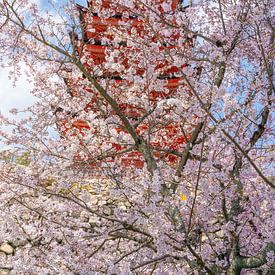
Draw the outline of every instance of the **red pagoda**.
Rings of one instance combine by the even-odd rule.
[[[178,157],[170,152],[180,150],[188,138],[188,134],[184,134],[179,123],[174,121],[168,122],[163,125],[157,125],[153,127],[147,119],[148,113],[142,105],[138,102],[131,102],[127,101],[124,94],[126,86],[130,91],[132,87],[132,82],[130,78],[125,77],[125,71],[132,69],[136,63],[137,65],[134,72],[131,74],[143,80],[147,72],[145,68],[138,66],[139,61],[132,58],[134,51],[137,57],[139,48],[133,48],[124,39],[123,34],[130,34],[142,38],[148,35],[148,29],[146,20],[132,11],[135,7],[130,11],[128,7],[117,5],[113,6],[113,1],[109,0],[104,0],[100,1],[88,1],[88,8],[77,6],[82,27],[82,39],[76,38],[78,53],[86,69],[90,71],[95,67],[99,68],[99,73],[95,76],[98,81],[109,81],[108,90],[117,102],[119,107],[127,118],[132,122],[138,135],[145,136],[150,135],[150,144],[153,154],[157,160],[162,160],[171,165],[177,163]],[[171,98],[179,92],[179,85],[184,86],[183,82],[181,78],[175,75],[187,65],[176,66],[164,58],[155,61],[154,73],[162,84],[163,90],[156,89],[152,89],[146,94],[149,105],[154,106],[160,101],[166,99]],[[90,165],[95,166],[101,166],[108,162],[112,162],[118,160],[122,167],[144,168],[144,160],[141,154],[137,149],[127,145],[114,142],[110,140],[111,150],[119,153],[107,158],[103,161],[99,159],[93,159]],[[70,126],[63,126],[63,136],[72,135],[72,128],[82,135],[85,135],[86,131],[94,131],[86,120],[74,118]],[[97,115],[102,115],[99,110],[99,102],[100,96],[96,88],[84,87],[85,91],[89,94],[91,99],[85,108],[85,112],[91,112]],[[160,15],[166,12],[164,4],[169,2],[170,7],[168,12],[172,14],[179,8],[180,0],[153,0],[155,11]],[[160,53],[175,48],[172,41],[180,35],[176,32],[170,35],[170,44],[165,43],[161,44],[158,43],[157,48]],[[79,96],[77,89],[77,81],[67,78],[66,82],[71,92],[71,96],[75,98]],[[128,134],[124,127],[118,125],[115,129],[118,134]],[[133,89],[133,95],[138,98],[144,96],[141,92]],[[108,104],[104,100],[100,100],[101,108],[106,108]],[[109,62],[107,67],[107,56],[113,56],[113,64]],[[158,38],[150,35],[151,42],[154,42]],[[111,67],[118,64],[124,68],[122,72],[118,66]],[[104,115],[112,114],[112,111]],[[120,39],[117,38],[120,32]],[[185,46],[190,48],[190,44]]]

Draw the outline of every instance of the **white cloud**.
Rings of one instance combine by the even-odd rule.
[[[31,95],[30,91],[32,90],[33,86],[27,79],[26,75],[23,73],[22,75],[16,83],[16,85],[14,88],[12,81],[8,78],[9,72],[9,68],[0,69],[0,112],[5,116],[13,116],[9,112],[10,109],[15,108],[21,110],[29,106],[35,102],[35,98]]]

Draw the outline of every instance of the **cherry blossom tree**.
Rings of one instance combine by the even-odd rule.
[[[26,110],[29,115],[19,122],[1,116],[1,125],[8,125],[11,131],[1,130],[1,141],[11,148],[1,152],[0,210],[0,269],[9,274],[252,274],[274,274],[274,187],[272,103],[274,96],[272,53],[274,41],[274,27],[272,23],[272,0],[235,0],[190,1],[189,6],[180,4],[174,9],[172,1],[148,0],[115,0],[105,7],[100,0],[91,1],[87,7],[80,7],[70,1],[62,6],[52,2],[50,9],[41,8],[34,1],[20,0],[1,0],[0,5],[0,40],[1,66],[10,66],[12,79],[16,82],[21,73],[20,63],[27,67],[30,80],[34,82],[33,94],[38,101]],[[101,38],[101,44],[108,46],[104,53],[104,62],[96,62],[91,56],[90,45],[98,42],[91,17],[95,14],[105,23],[120,13],[120,23],[114,27],[106,28],[107,35]],[[172,93],[167,84],[172,77],[179,79]],[[131,25],[132,19],[139,20],[136,26]],[[157,94],[157,100],[152,100],[152,94]]]

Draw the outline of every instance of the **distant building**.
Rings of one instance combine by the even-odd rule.
[[[95,66],[106,65],[106,55],[115,50],[117,55],[114,55],[114,68],[107,69],[106,66],[102,66],[102,70],[99,74],[93,76],[99,81],[104,80],[109,83],[108,90],[115,99],[126,117],[136,126],[136,132],[146,137],[150,134],[150,144],[152,147],[153,154],[157,159],[166,161],[172,165],[180,159],[173,152],[181,149],[189,136],[189,134],[183,133],[180,123],[171,121],[163,125],[152,126],[146,119],[146,110],[137,102],[129,102],[123,95],[123,87],[127,84],[130,90],[132,86],[131,79],[125,79],[117,63],[122,64],[124,71],[134,65],[128,63],[129,55],[133,53],[133,49],[128,45],[123,36],[123,31],[119,40],[115,33],[124,29],[126,33],[133,33],[138,37],[146,35],[147,23],[138,15],[134,13],[134,9],[129,10],[126,17],[124,13],[128,10],[124,7],[112,7],[113,0],[102,0],[101,5],[95,4],[89,0],[86,7],[78,6],[80,20],[82,27],[82,37],[80,38],[72,33],[72,40],[77,41],[76,46],[84,62],[85,67],[90,70]],[[151,89],[148,93],[148,104],[154,105],[160,100],[171,98],[169,99],[173,100],[173,96],[178,92],[179,83],[183,87],[182,78],[176,76],[179,70],[183,69],[188,65],[184,64],[179,68],[167,60],[160,59],[153,73],[157,73],[157,77],[164,85],[165,89],[161,91],[156,89],[156,91]],[[141,155],[135,148],[110,141],[113,151],[119,152],[103,161],[111,162],[115,159],[119,159],[122,166],[127,167],[132,166],[138,168],[143,168],[144,161]],[[90,103],[85,108],[85,112],[92,112],[101,117],[115,114],[113,110],[109,111],[104,100],[95,88],[93,89],[87,87],[85,90],[92,95]],[[92,130],[87,122],[76,117],[70,127],[79,130],[85,136],[85,130]],[[172,42],[179,37],[179,33],[175,32],[169,37],[171,44],[163,43],[158,46],[158,50],[163,51],[175,48]],[[77,91],[74,91],[74,83],[69,79],[65,79],[72,97],[78,97]],[[162,4],[166,2],[165,0],[155,0],[155,6],[153,7],[161,13],[165,12]],[[148,72],[143,68],[136,67],[134,74],[143,79]],[[171,15],[178,8],[181,2],[180,0],[172,0],[170,11]],[[117,133],[127,134],[127,131],[118,126],[116,129]],[[104,11],[107,6],[112,12],[108,15],[103,17]],[[99,108],[98,103],[107,110],[104,115]],[[186,46],[190,48],[193,39],[189,39]],[[134,97],[139,97],[139,91],[134,90]],[[68,128],[63,131],[63,135],[67,136]],[[151,37],[153,43],[157,38]],[[70,113],[68,116],[72,117],[75,115]],[[99,165],[100,160],[93,165]]]

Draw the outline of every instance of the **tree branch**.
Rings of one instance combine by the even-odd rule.
[[[240,264],[242,268],[256,268],[261,266],[267,263],[267,253],[270,252],[275,252],[275,243],[268,243],[261,253],[256,256],[250,257],[241,257],[241,261]]]
[[[180,161],[176,172],[176,176],[180,177],[181,174],[184,167],[185,166],[190,155],[190,150],[192,150],[194,143],[195,143],[202,128],[204,123],[202,122],[201,122],[195,127],[194,131],[193,131],[190,139],[186,145],[184,152],[182,153]]]

